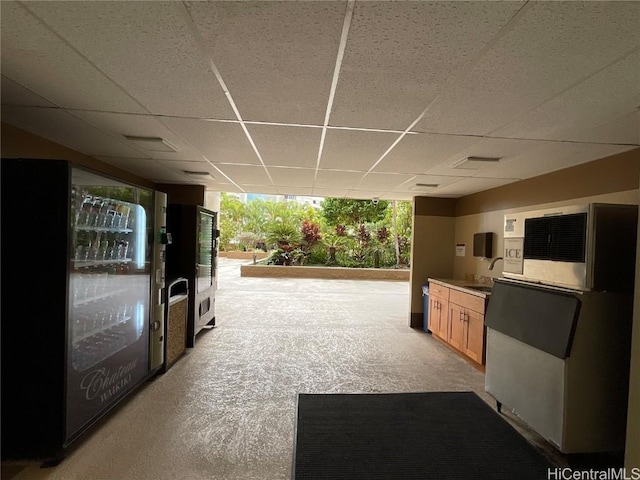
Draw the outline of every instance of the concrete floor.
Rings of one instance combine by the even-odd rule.
[[[40,470],[37,465],[3,465],[2,478],[61,480],[199,480],[290,479],[294,439],[296,393],[348,393],[438,391],[474,391],[493,406],[492,400],[484,391],[484,374],[428,335],[408,327],[409,286],[408,282],[241,278],[238,269],[243,260],[220,259],[219,284],[216,309],[217,328],[199,334],[196,346],[166,373],[153,379],[80,443],[59,466]],[[529,439],[545,447],[535,435],[522,430]]]

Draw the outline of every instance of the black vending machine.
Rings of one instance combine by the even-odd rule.
[[[123,182],[60,160],[2,159],[1,166],[2,368],[2,459],[30,458],[53,462],[62,458],[66,449],[103,416],[161,367],[162,338],[152,332],[154,326],[163,325],[163,319],[153,312],[161,310],[164,264],[156,259],[163,247],[156,232],[162,231],[158,214],[164,215],[165,194]]]
[[[172,243],[167,248],[167,257],[166,270],[169,283],[181,277],[188,279],[189,287],[189,304],[187,316],[187,334],[186,347],[194,348],[196,336],[202,329],[215,327],[215,295],[217,287],[217,258],[219,230],[217,228],[217,213],[197,205],[169,204],[167,210],[167,228],[172,234]]]

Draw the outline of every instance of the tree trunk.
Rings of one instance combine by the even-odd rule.
[[[330,247],[329,248],[329,263],[333,265],[337,263],[336,258],[336,248],[332,246]]]
[[[396,266],[400,266],[401,263],[400,254],[399,240],[397,228],[397,217],[396,200],[392,200],[392,223],[394,234],[395,251],[396,259]]]
[[[375,268],[379,268],[380,266],[380,255],[378,251],[375,251],[374,254],[374,266]]]

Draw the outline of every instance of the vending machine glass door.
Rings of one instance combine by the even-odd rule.
[[[153,217],[153,192],[136,187],[79,169],[72,170],[69,263],[69,286],[67,340],[67,439],[79,430],[89,421],[137,384],[148,373],[150,289],[150,230]]]

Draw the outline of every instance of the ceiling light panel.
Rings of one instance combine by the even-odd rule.
[[[347,2],[187,2],[188,9],[202,37],[207,49],[223,76],[244,119],[279,122],[323,124],[324,116]]]
[[[267,166],[292,166],[313,168],[316,164],[317,156],[322,130],[309,128],[265,125],[246,125],[264,161]]]
[[[522,2],[356,2],[332,116],[331,123],[339,125],[405,130],[449,82],[473,61],[476,55],[517,11],[522,6]]]

